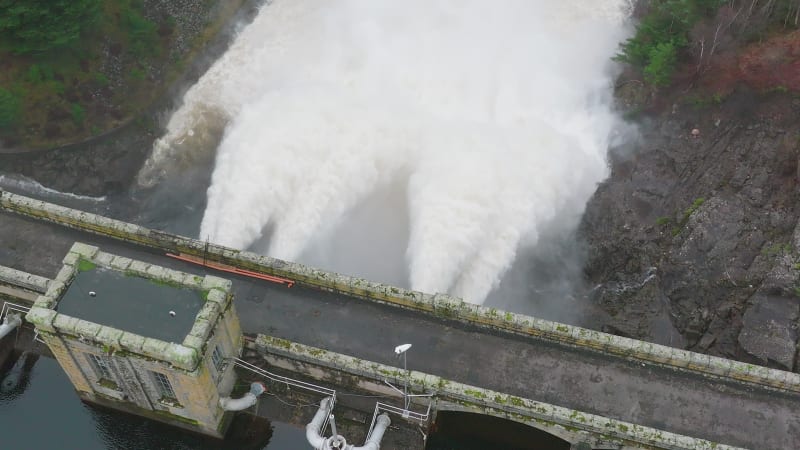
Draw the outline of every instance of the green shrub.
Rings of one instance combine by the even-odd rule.
[[[49,84],[53,92],[59,95],[63,95],[65,91],[65,87],[63,82],[57,80],[53,80],[49,82]]]
[[[641,19],[634,36],[621,44],[621,51],[614,57],[617,60],[629,63],[643,70],[647,82],[656,85],[664,85],[668,83],[675,69],[679,52],[689,44],[688,33],[697,21],[717,10],[726,0],[653,0],[646,15]]]
[[[93,77],[94,81],[100,86],[106,87],[110,82],[110,81],[106,75],[102,73],[98,72],[93,75]]]
[[[71,105],[71,116],[73,121],[76,125],[80,125],[84,122],[85,118],[85,109],[79,104],[75,103]]]
[[[0,39],[14,52],[19,54],[41,52],[56,48],[62,47],[76,40],[85,29],[92,25],[98,16],[100,0],[0,0]]]
[[[11,128],[18,120],[20,105],[20,99],[12,92],[2,88],[0,88],[0,129],[4,129]]]
[[[25,80],[33,84],[37,84],[46,81],[52,81],[55,76],[53,69],[49,65],[45,64],[32,64],[28,70],[25,77]]]
[[[665,43],[659,43],[650,49],[649,60],[643,71],[645,76],[646,81],[656,86],[664,86],[669,84],[677,59],[677,50],[675,44],[670,41]]]
[[[700,208],[705,202],[705,198],[701,197],[699,197],[694,200],[692,204],[684,213],[684,217],[688,217],[690,216]]]
[[[158,50],[157,43],[158,38],[156,24],[143,16],[136,9],[126,9],[122,14],[122,22],[128,34],[130,47],[131,52],[136,56],[144,56],[153,54]]]
[[[705,198],[701,197],[697,197],[693,202],[684,212],[683,216],[680,220],[672,230],[672,235],[676,236],[681,233],[681,232],[688,222],[690,218],[705,202]]]
[[[132,78],[139,80],[144,80],[146,75],[144,71],[138,68],[134,67],[133,69],[132,67],[129,73]]]

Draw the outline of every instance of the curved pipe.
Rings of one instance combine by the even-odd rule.
[[[19,314],[7,314],[3,321],[0,325],[0,340],[21,324],[22,320]]]
[[[262,382],[253,382],[250,386],[250,391],[246,393],[243,397],[237,399],[233,399],[229,397],[224,397],[219,399],[219,405],[226,411],[240,411],[248,408],[252,406],[256,403],[257,397],[266,391],[266,389]]]
[[[328,413],[328,406],[331,400],[331,397],[327,397],[321,400],[319,409],[318,410],[311,421],[306,427],[306,437],[310,445],[316,450],[323,449],[326,439],[320,435],[320,429]]]
[[[385,412],[377,417],[375,426],[370,436],[365,443],[364,446],[349,446],[347,450],[379,450],[381,441],[384,434],[391,422],[389,417]]]
[[[384,413],[378,416],[372,433],[363,446],[358,446],[348,445],[342,436],[326,438],[320,434],[320,430],[325,419],[329,413],[328,407],[331,400],[331,397],[325,397],[320,403],[319,408],[310,422],[306,427],[306,437],[310,445],[317,450],[328,450],[332,448],[341,448],[344,450],[379,450],[381,441],[384,434],[391,422],[388,415]],[[335,442],[340,444],[334,447],[331,444]]]

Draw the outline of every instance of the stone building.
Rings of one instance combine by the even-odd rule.
[[[223,437],[232,415],[220,407],[219,398],[229,396],[235,381],[235,374],[229,358],[238,356],[242,347],[242,333],[232,300],[230,281],[211,276],[201,277],[102,252],[96,247],[75,243],[63,261],[63,267],[44,295],[39,297],[26,317],[53,353],[83,400],[157,420],[211,436]]]

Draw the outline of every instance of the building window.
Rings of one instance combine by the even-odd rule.
[[[224,359],[220,350],[218,346],[215,346],[211,356],[212,361],[215,368],[218,373],[221,373],[224,367]]]
[[[101,356],[93,354],[88,354],[89,358],[93,365],[96,373],[99,379],[103,379],[107,380],[112,381],[114,380],[113,373],[111,369],[111,361],[109,357],[105,356]]]
[[[163,374],[159,372],[151,371],[158,392],[163,398],[174,399],[176,398],[174,391],[168,378]]]

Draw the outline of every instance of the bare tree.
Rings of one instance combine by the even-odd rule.
[[[733,37],[731,33],[732,26],[741,15],[746,5],[739,5],[738,9],[734,9],[736,1],[732,1],[729,5],[722,7],[717,13],[712,24],[702,23],[696,25],[690,34],[697,52],[696,74],[699,74],[708,69],[712,58],[720,46],[733,42]]]

